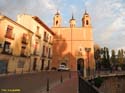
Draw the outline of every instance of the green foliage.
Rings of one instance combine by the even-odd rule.
[[[111,53],[111,62],[112,64],[116,64],[116,57],[115,50],[112,50]]]
[[[118,58],[117,58],[119,66],[121,64],[123,64],[124,58],[124,53],[123,49],[119,49],[118,52]]]
[[[109,50],[106,46],[105,48],[104,46],[102,54],[103,56],[102,60],[102,64],[104,68],[110,68],[110,61]]]
[[[94,85],[99,88],[103,82],[104,80],[102,77],[98,76],[98,77],[94,79]]]
[[[96,69],[102,68],[107,69],[111,69],[111,67],[115,67],[119,66],[123,67],[121,66],[125,64],[125,51],[123,49],[119,49],[117,54],[113,48],[111,51],[111,58],[109,54],[109,49],[106,47],[103,48],[97,49],[94,53],[94,55],[96,63]]]

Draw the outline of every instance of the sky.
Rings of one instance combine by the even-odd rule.
[[[63,25],[64,26],[69,26],[69,21],[73,13],[77,23],[76,23],[78,27],[81,27],[81,20],[85,10],[89,13],[90,16],[92,21],[91,21],[93,29],[93,36],[95,43],[99,44],[102,47],[106,46],[107,47],[110,49],[115,49],[115,50],[123,48],[124,50],[125,48],[125,0],[0,0],[0,13],[9,17],[16,21],[16,18],[17,14],[23,14],[21,13],[29,14],[35,16],[37,16],[42,20],[50,27],[52,26],[53,22],[53,17],[58,9],[62,17]]]

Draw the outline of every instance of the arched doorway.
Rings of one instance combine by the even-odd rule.
[[[79,58],[77,61],[77,71],[78,71],[80,75],[84,76],[84,59],[83,58]]]

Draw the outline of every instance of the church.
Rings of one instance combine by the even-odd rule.
[[[84,77],[92,75],[94,72],[95,67],[94,52],[94,42],[93,38],[92,29],[91,19],[89,15],[85,10],[85,13],[83,15],[82,20],[81,18],[82,26],[80,27],[76,27],[76,21],[73,15],[72,14],[72,18],[69,21],[69,27],[66,27],[62,26],[62,18],[61,14],[57,11],[53,18],[53,23],[52,30],[53,30],[55,34],[53,42],[53,57],[51,65],[51,67],[56,68],[57,68],[62,64],[68,67],[72,71],[80,71]]]

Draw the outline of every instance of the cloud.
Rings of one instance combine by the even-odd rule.
[[[54,13],[55,13],[59,6],[60,0],[1,0],[0,3],[0,10],[2,13],[3,14],[15,20],[16,20],[17,13],[18,14],[24,13],[33,15],[38,16],[45,21],[45,22],[50,24],[52,21],[50,21],[50,16],[51,18]]]
[[[95,42],[96,42],[102,46],[106,46],[110,48],[116,47],[114,48],[116,48],[125,46],[125,44],[120,42],[125,42],[125,0],[0,0],[0,12],[1,12],[7,16],[15,20],[16,19],[16,15],[19,14],[24,13],[39,16],[44,22],[50,26],[52,26],[53,17],[58,8],[59,9],[61,13],[63,24],[63,25],[68,26],[69,26],[69,20],[71,17],[73,11],[77,24],[77,26],[81,26],[81,19],[86,8],[91,17],[92,21],[94,38]]]
[[[125,46],[125,44],[123,43],[118,42],[119,40],[124,41],[125,41],[125,34],[124,34],[125,28],[125,11],[124,13],[125,9],[125,3],[124,3],[120,0],[95,0],[93,1],[90,0],[86,1],[85,5],[92,16],[92,23],[94,27],[94,32],[93,30],[95,41],[96,41],[103,46],[107,46],[111,48],[116,47]],[[124,35],[124,36],[124,38],[120,39],[118,35]],[[116,37],[117,39],[117,40],[115,39]],[[115,45],[117,46],[112,46]]]

